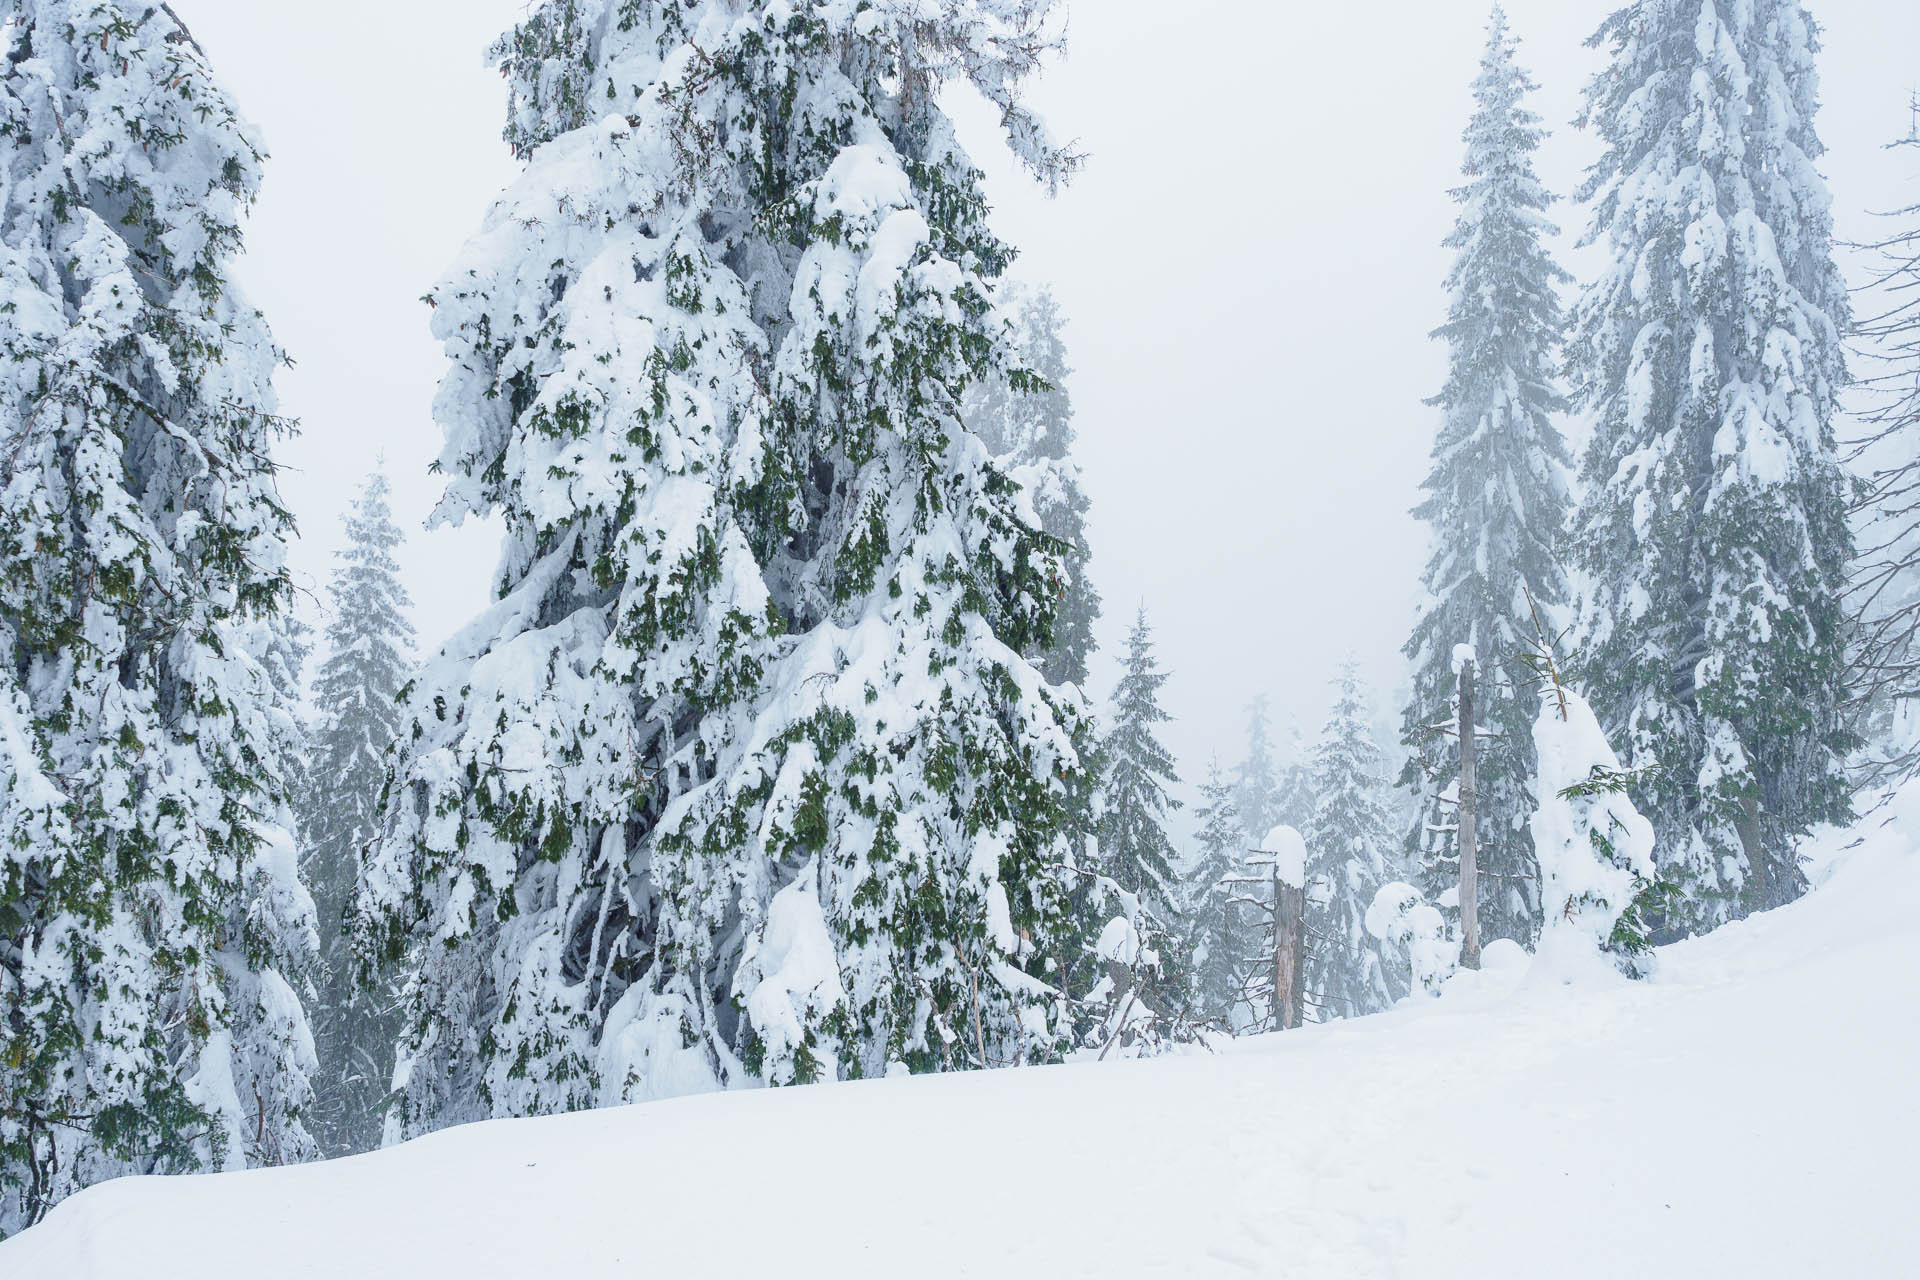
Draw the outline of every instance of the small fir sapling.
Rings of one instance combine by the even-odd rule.
[[[1654,866],[1655,829],[1636,808],[1627,793],[1648,775],[1624,771],[1587,700],[1564,683],[1552,641],[1545,634],[1536,612],[1537,647],[1528,660],[1540,676],[1540,709],[1533,732],[1537,764],[1537,804],[1530,826],[1540,858],[1545,919],[1537,951],[1549,972],[1568,977],[1593,969],[1603,955],[1628,976],[1644,976],[1650,966],[1651,941],[1648,914],[1665,892]]]
[[[1637,811],[1627,792],[1642,776],[1623,771],[1586,699],[1571,690],[1556,688],[1545,692],[1534,735],[1538,757],[1539,804],[1530,824],[1541,862],[1546,915],[1537,954],[1557,972],[1572,972],[1604,952],[1621,971],[1637,977],[1645,972],[1651,944],[1640,902],[1655,883],[1653,826]]]
[[[1435,996],[1459,966],[1459,943],[1451,936],[1441,912],[1415,887],[1400,881],[1382,886],[1366,913],[1366,928],[1373,938],[1407,954],[1413,991]]]

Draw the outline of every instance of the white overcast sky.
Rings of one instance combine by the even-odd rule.
[[[1395,0],[1312,4],[1274,0],[1071,0],[1071,55],[1034,89],[1057,134],[1078,138],[1092,159],[1083,177],[1057,200],[1043,199],[997,153],[989,119],[970,103],[955,104],[1025,278],[1052,282],[1070,317],[1081,457],[1094,503],[1095,576],[1108,602],[1104,646],[1115,652],[1137,603],[1148,605],[1170,670],[1168,741],[1194,783],[1212,750],[1238,757],[1243,705],[1261,691],[1315,732],[1332,668],[1351,651],[1380,686],[1383,726],[1392,722],[1425,541],[1408,514],[1426,466],[1444,354],[1426,335],[1440,322],[1460,139],[1488,8],[1481,0]],[[241,276],[298,365],[279,380],[284,409],[305,422],[283,483],[304,530],[295,567],[317,589],[339,542],[338,517],[365,473],[384,455],[412,541],[403,559],[423,641],[437,642],[481,607],[498,546],[493,528],[418,533],[439,490],[426,468],[439,445],[429,403],[443,364],[420,301],[515,170],[499,138],[504,92],[483,51],[526,8],[524,0],[336,0],[322,9],[254,0],[172,0],[273,151]],[[1907,99],[1920,84],[1920,5],[1911,0],[1810,0],[1825,27],[1825,163],[1843,233],[1868,234],[1867,212],[1920,199],[1913,156],[1882,149],[1908,126]],[[1614,0],[1507,0],[1553,136],[1541,167],[1557,192],[1570,192],[1593,149],[1570,124],[1601,55],[1583,46]],[[1568,266],[1581,214],[1562,206]]]

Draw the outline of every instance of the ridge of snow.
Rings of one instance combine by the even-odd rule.
[[[703,1096],[590,1113],[463,1126],[365,1158],[203,1177],[123,1180],[85,1191],[0,1248],[0,1274],[11,1280],[241,1280],[269,1269],[276,1279],[459,1280],[647,1272],[679,1277],[997,1275],[1226,1277],[1265,1274],[1349,1280],[1539,1274],[1545,1258],[1557,1280],[1637,1274],[1772,1277],[1905,1275],[1920,1252],[1920,1110],[1910,1086],[1920,1047],[1911,990],[1920,952],[1920,786],[1848,832],[1829,833],[1812,851],[1819,888],[1802,902],[1663,950],[1655,982],[1533,983],[1516,947],[1488,947],[1488,966],[1384,1015],[1240,1041],[1213,1055]],[[1012,1135],[1048,1156],[1045,1194],[1011,1172]],[[940,1150],[905,1178],[885,1175],[889,1152]],[[1141,1179],[1155,1186],[1154,1213],[1140,1212]],[[797,1156],[802,1178],[769,1172]]]

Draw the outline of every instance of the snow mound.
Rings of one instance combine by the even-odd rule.
[[[6,1280],[306,1280],[437,1280],[650,1274],[680,1278],[969,1276],[1390,1278],[1695,1276],[1908,1277],[1920,1252],[1920,1108],[1912,1088],[1920,1047],[1911,989],[1920,968],[1920,791],[1861,828],[1818,849],[1820,887],[1803,903],[1661,952],[1657,981],[1573,987],[1531,981],[1517,948],[1489,946],[1486,967],[1383,1016],[1243,1041],[1216,1055],[698,1097],[558,1118],[473,1125],[355,1160],[197,1178],[122,1180],[74,1197],[40,1226],[0,1246]],[[785,991],[811,988],[799,949],[777,968]]]

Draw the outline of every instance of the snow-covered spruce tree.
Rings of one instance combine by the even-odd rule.
[[[1483,665],[1477,721],[1489,734],[1480,745],[1477,771],[1479,914],[1483,936],[1531,943],[1539,926],[1538,874],[1527,826],[1532,807],[1531,697],[1521,659],[1531,628],[1531,604],[1557,609],[1570,595],[1553,546],[1572,505],[1565,478],[1572,461],[1554,419],[1566,408],[1553,377],[1564,322],[1555,288],[1567,278],[1541,241],[1557,232],[1544,215],[1553,201],[1536,176],[1533,157],[1546,134],[1524,101],[1536,86],[1515,60],[1517,44],[1497,6],[1473,94],[1475,108],[1466,132],[1465,185],[1453,193],[1462,213],[1446,245],[1458,253],[1447,284],[1451,302],[1447,323],[1434,333],[1449,345],[1449,375],[1434,405],[1443,412],[1424,501],[1414,513],[1431,528],[1432,552],[1424,577],[1427,599],[1405,651],[1413,666],[1413,692],[1403,716],[1403,742],[1410,754],[1399,780],[1417,796],[1421,814],[1407,842],[1429,898],[1459,887],[1456,796],[1460,773],[1457,740],[1435,729],[1457,719],[1456,645],[1474,645]]]
[[[495,604],[450,644],[406,693],[410,746],[397,765],[388,827],[363,870],[359,926],[374,959],[418,958],[408,976],[391,1137],[479,1117],[546,1112],[737,1085],[1001,1064],[1054,1055],[1066,1046],[1055,954],[1079,852],[1067,837],[1087,727],[1077,698],[1052,690],[1021,654],[1048,647],[1063,567],[1028,498],[958,419],[965,388],[1014,362],[992,293],[1011,251],[989,232],[979,178],[937,102],[943,83],[967,81],[998,106],[1013,150],[1049,182],[1073,167],[1016,95],[1059,38],[1059,13],[1045,0],[555,1],[538,6],[494,50],[513,90],[507,136],[527,167],[431,302],[453,365],[436,402],[450,484],[439,519],[498,512],[509,529]]]
[[[314,1060],[298,988],[314,955],[312,903],[298,882],[280,769],[299,727],[260,659],[278,644],[272,626],[289,592],[283,553],[291,522],[275,491],[271,376],[280,357],[263,322],[228,279],[264,159],[258,140],[214,79],[203,53],[166,6],[99,0],[5,0],[0,24],[8,55],[0,79],[0,786],[0,1234],[28,1225],[77,1188],[114,1176],[299,1160],[314,1150],[302,1122]]]
[[[1457,970],[1462,944],[1438,908],[1430,904],[1418,888],[1397,880],[1380,887],[1363,920],[1370,937],[1406,955],[1410,991],[1435,996]]]
[[[1096,951],[1110,970],[1116,935],[1108,931],[1103,942],[1097,935],[1113,927],[1116,915],[1123,916],[1139,946],[1127,943],[1133,954],[1152,962],[1129,981],[1150,1015],[1186,1021],[1193,1005],[1181,918],[1182,886],[1174,864],[1178,858],[1164,824],[1182,805],[1168,794],[1178,783],[1174,761],[1156,735],[1157,726],[1172,719],[1159,704],[1159,694],[1170,676],[1159,667],[1144,606],[1129,632],[1127,663],[1113,697],[1114,725],[1101,743],[1097,759],[1103,778],[1093,857],[1086,860],[1091,882],[1077,887],[1068,908],[1079,919],[1074,931],[1099,941]],[[1069,990],[1079,991],[1089,984],[1069,967]],[[1083,1035],[1109,1035],[1104,1019],[1101,1026],[1083,1029]]]
[[[1104,805],[1099,824],[1100,868],[1126,891],[1138,895],[1163,921],[1173,919],[1178,899],[1174,849],[1164,825],[1170,813],[1183,807],[1168,792],[1179,783],[1173,758],[1156,736],[1156,727],[1172,719],[1159,704],[1159,694],[1169,678],[1154,655],[1150,625],[1143,607],[1129,633],[1127,663],[1113,697],[1114,723],[1103,743],[1102,758],[1105,766]]]
[[[1589,86],[1583,120],[1606,145],[1581,194],[1596,203],[1590,238],[1608,246],[1613,262],[1585,294],[1576,317],[1573,365],[1580,402],[1596,420],[1572,546],[1592,585],[1582,593],[1581,674],[1600,718],[1634,771],[1658,767],[1641,792],[1658,835],[1662,868],[1681,890],[1663,931],[1680,935],[1795,898],[1806,887],[1794,843],[1812,824],[1844,818],[1850,807],[1840,762],[1853,743],[1841,723],[1845,660],[1840,591],[1851,547],[1832,427],[1835,394],[1846,377],[1841,341],[1849,304],[1831,255],[1830,201],[1818,171],[1816,24],[1791,0],[1645,0],[1612,15],[1594,39],[1612,50],[1613,65]]]
[[[305,849],[300,829],[302,802],[310,765],[309,728],[305,720],[306,670],[312,655],[312,628],[293,611],[292,605],[280,612],[254,616],[239,628],[242,645],[264,670],[273,695],[272,732],[268,747],[276,754],[271,768],[286,798],[297,848]]]
[[[1028,655],[1051,684],[1085,685],[1101,608],[1100,596],[1091,579],[1087,521],[1090,505],[1078,466],[1072,461],[1074,411],[1067,383],[1072,373],[1063,334],[1065,318],[1050,289],[1008,285],[1001,292],[1001,310],[1013,328],[1013,343],[1022,376],[988,378],[972,385],[965,400],[965,421],[996,456],[999,466],[1029,491],[1044,532],[1065,545],[1059,550],[1065,573],[1049,646]]]
[[[1370,726],[1369,695],[1355,663],[1347,663],[1334,683],[1336,700],[1313,757],[1316,809],[1305,835],[1308,848],[1306,999],[1308,1009],[1318,1021],[1377,1013],[1408,993],[1397,964],[1386,964],[1380,941],[1367,933],[1366,914],[1381,886],[1399,877],[1388,862],[1397,843],[1385,793],[1382,755]]]
[[[1202,784],[1194,855],[1187,870],[1184,915],[1195,1007],[1200,1017],[1230,1021],[1245,981],[1249,950],[1254,944],[1254,923],[1247,910],[1231,901],[1243,891],[1231,881],[1245,876],[1245,858],[1250,846],[1235,806],[1234,788],[1216,757],[1210,764],[1206,781]]]
[[[1287,731],[1287,752],[1284,763],[1279,767],[1272,807],[1276,822],[1302,830],[1310,823],[1314,808],[1312,785],[1312,763],[1298,719],[1290,719]]]
[[[1531,821],[1541,860],[1546,913],[1538,950],[1543,963],[1563,977],[1573,978],[1605,954],[1614,966],[1635,977],[1644,972],[1651,944],[1643,907],[1655,885],[1654,830],[1629,799],[1628,789],[1643,780],[1624,773],[1589,704],[1577,693],[1556,682],[1544,691],[1534,733],[1538,762],[1538,808]]]
[[[325,1153],[337,1155],[372,1149],[382,1139],[381,1107],[391,1080],[391,1054],[400,1029],[391,1009],[397,996],[386,984],[368,988],[360,982],[347,928],[362,852],[378,835],[380,802],[387,783],[388,755],[408,730],[396,698],[411,672],[413,632],[406,613],[412,605],[399,581],[395,552],[405,538],[391,516],[386,476],[372,474],[344,519],[347,544],[338,552],[332,577],[325,657],[314,684],[319,717],[312,734],[311,784],[302,795],[303,870],[318,905],[324,976],[313,1018],[320,1067],[311,1126]]]
[[[997,311],[1011,331],[1015,362],[970,384],[963,400],[963,423],[982,439],[999,467],[1030,496],[1043,532],[1055,539],[1063,570],[1050,638],[1031,642],[1024,654],[1051,684],[1085,687],[1101,603],[1089,571],[1091,552],[1087,536],[1088,500],[1071,450],[1074,438],[1072,401],[1066,385],[1071,373],[1063,334],[1064,318],[1050,291],[1007,281],[997,291]],[[1066,972],[1079,978],[1076,990],[1098,981],[1101,964],[1094,948],[1115,903],[1097,877],[1082,877],[1070,889],[1070,915],[1080,923],[1074,937],[1056,939],[1056,944],[1084,954],[1083,962],[1068,964]],[[1077,848],[1096,833],[1098,782],[1105,766],[1096,752],[1084,757],[1085,776],[1070,787],[1070,809]]]
[[[1234,773],[1234,799],[1247,839],[1246,848],[1255,848],[1277,822],[1278,779],[1271,738],[1271,720],[1270,701],[1262,695],[1248,705],[1248,753]]]

